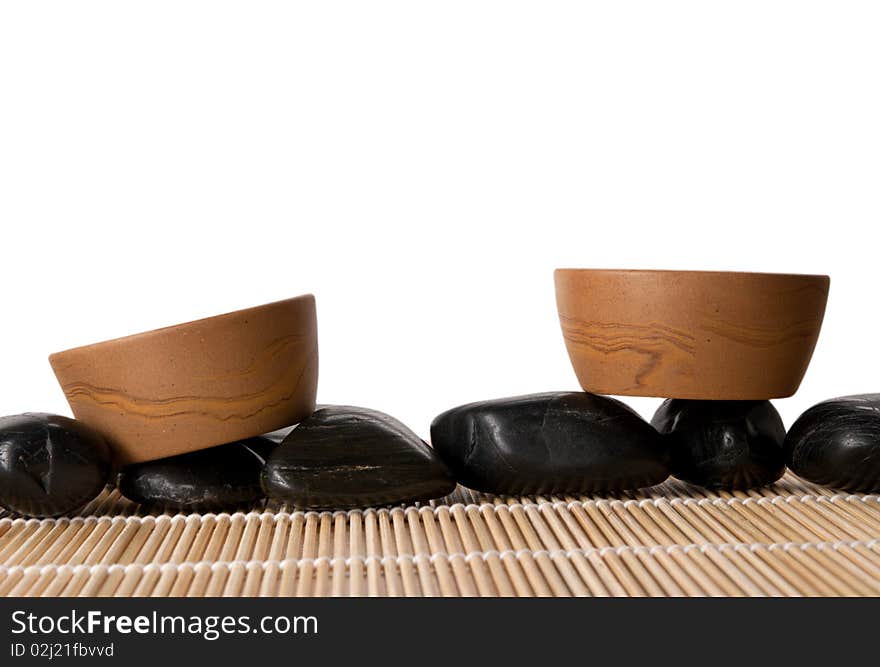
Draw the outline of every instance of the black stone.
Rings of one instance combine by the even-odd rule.
[[[785,441],[786,461],[791,470],[801,477],[816,484],[853,492],[870,492],[880,490],[880,394],[862,394],[831,399],[813,406],[798,418],[790,430]]]
[[[0,418],[0,506],[17,513],[37,517],[57,516],[73,512],[97,496],[105,487],[111,468],[110,451],[103,437],[80,422],[61,416],[42,413],[28,413]]]
[[[130,465],[123,468],[118,477],[119,490],[127,499],[155,508],[185,511],[212,511],[233,510],[246,505],[251,505],[264,497],[260,484],[260,476],[266,460],[277,444],[261,436],[179,455]]]
[[[425,500],[445,496],[454,490],[455,484],[447,468],[430,447],[400,422],[383,413],[358,407],[342,406],[329,406],[321,409],[295,427],[268,459],[263,476],[263,487],[267,495],[302,509],[342,509]]]
[[[769,401],[710,401],[674,399],[665,401],[655,413],[652,423],[665,438],[670,454],[670,466],[673,476],[681,480],[709,488],[744,489],[771,484],[781,477],[785,469],[783,447],[785,428],[779,414]]]
[[[462,485],[480,491],[503,494],[571,493],[600,494],[655,485],[666,480],[668,473],[665,452],[657,432],[635,412],[618,400],[586,393],[539,394],[474,403],[455,408],[436,417],[431,428],[432,444]]]

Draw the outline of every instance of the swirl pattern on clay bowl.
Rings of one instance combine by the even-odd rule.
[[[810,361],[821,328],[830,284],[829,276],[812,275],[695,271],[556,269],[555,276],[557,307],[566,347],[581,387],[590,393],[712,400],[759,400],[791,396],[797,390]]]
[[[311,294],[51,354],[49,360],[75,417],[102,433],[110,443],[117,463],[126,464],[171,456],[248,438],[296,423],[314,412],[318,374],[318,354],[315,300]]]

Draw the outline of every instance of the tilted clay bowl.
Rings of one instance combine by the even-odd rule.
[[[797,390],[810,360],[821,327],[830,283],[828,276],[721,272],[624,270],[557,269],[555,273],[557,308],[568,353],[582,389],[591,393],[676,398],[731,400],[755,400],[790,396]]]
[[[48,358],[76,418],[102,432],[111,444],[118,463],[132,463],[175,455],[262,434],[300,421],[314,411],[318,372],[317,326],[314,296],[308,295],[56,353]]]

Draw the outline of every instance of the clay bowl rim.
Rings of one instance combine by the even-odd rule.
[[[830,282],[830,276],[826,274],[766,272],[740,271],[710,270],[647,269],[586,268],[576,268],[562,267],[554,269],[554,275],[564,273],[577,273],[614,274],[622,275],[631,274],[659,274],[668,276],[677,275],[689,277],[714,276],[740,277],[745,276],[759,278],[810,278]]]
[[[314,302],[316,297],[311,293],[307,293],[298,296],[206,317],[126,335],[70,348],[50,354],[48,359],[51,363],[70,352],[85,351],[94,352],[106,347],[122,345],[137,339],[150,338],[157,334],[164,333],[174,330],[181,330],[204,324],[230,319],[238,319],[248,314],[276,308],[293,302],[308,300]]]

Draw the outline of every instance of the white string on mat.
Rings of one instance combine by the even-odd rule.
[[[698,498],[666,497],[622,500],[618,499],[590,499],[562,501],[491,503],[466,504],[458,502],[451,505],[367,508],[363,509],[318,511],[312,510],[277,511],[260,510],[212,513],[186,513],[150,515],[83,515],[68,517],[35,518],[29,517],[0,517],[0,526],[21,524],[94,521],[99,522],[132,522],[139,523],[169,521],[203,521],[209,518],[218,519],[225,517],[232,519],[266,518],[289,519],[296,516],[321,518],[326,516],[330,517],[387,513],[392,516],[398,513],[431,513],[435,515],[461,508],[467,510],[474,508],[481,512],[487,510],[534,509],[542,512],[548,510],[611,506],[632,507],[659,506],[663,504],[708,505],[724,506],[758,504],[825,502],[856,502],[880,504],[880,494],[838,494],[826,496],[822,495],[805,494],[801,495],[781,495],[741,498]]]
[[[811,549],[836,551],[842,548],[865,548],[873,550],[880,545],[880,538],[869,540],[841,540],[833,542],[738,543],[632,546],[628,545],[599,547],[590,549],[494,550],[449,553],[441,551],[429,554],[406,554],[394,556],[323,556],[312,558],[293,558],[277,560],[261,560],[193,561],[177,563],[85,564],[59,564],[0,566],[0,575],[9,576],[14,573],[39,573],[63,571],[82,572],[103,572],[136,570],[140,571],[155,570],[164,571],[201,566],[213,569],[241,566],[248,568],[257,568],[295,566],[299,568],[324,564],[332,566],[341,563],[348,567],[353,563],[367,565],[371,563],[396,564],[401,562],[414,563],[425,561],[432,563],[439,559],[462,559],[468,562],[478,559],[484,561],[490,558],[514,558],[547,556],[553,558],[597,555],[603,557],[610,553],[617,555],[630,554],[646,554],[653,556],[658,553],[669,554],[673,553],[741,551],[780,550],[787,552],[792,550],[807,551]]]

